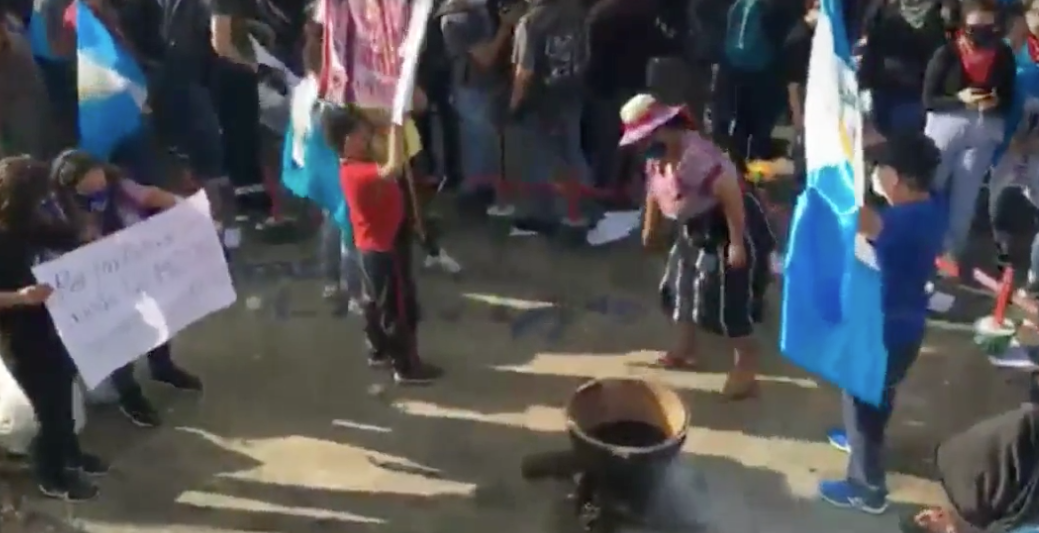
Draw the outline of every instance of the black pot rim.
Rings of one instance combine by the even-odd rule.
[[[620,446],[604,442],[590,435],[581,428],[570,415],[574,400],[579,397],[582,391],[606,381],[623,381],[636,382],[655,389],[661,389],[675,394],[671,389],[659,381],[632,377],[605,377],[591,379],[577,388],[567,402],[565,410],[566,416],[566,425],[568,432],[579,437],[583,441],[594,444],[602,449],[624,458],[636,455],[645,455],[667,449],[677,444],[681,445],[687,436],[690,419],[689,408],[682,401],[683,413],[683,421],[679,432],[658,444],[647,447]]]

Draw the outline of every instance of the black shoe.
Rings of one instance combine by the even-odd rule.
[[[153,380],[173,387],[179,390],[201,392],[203,388],[202,382],[198,377],[183,370],[175,366],[158,371],[153,371],[152,376]]]
[[[443,370],[437,366],[426,363],[418,362],[404,369],[396,369],[394,372],[394,381],[400,385],[424,385],[429,384],[435,381],[443,375]]]
[[[145,397],[138,395],[120,399],[118,407],[121,413],[136,426],[146,428],[152,428],[161,425],[161,418],[158,413]]]
[[[74,475],[56,476],[52,478],[45,479],[41,479],[38,484],[38,489],[44,496],[69,502],[85,502],[96,498],[99,494],[99,489],[94,485],[79,475],[73,474]]]
[[[92,454],[84,453],[80,453],[78,457],[69,461],[66,469],[74,473],[81,473],[87,476],[94,477],[100,477],[109,473],[109,465],[101,458]]]

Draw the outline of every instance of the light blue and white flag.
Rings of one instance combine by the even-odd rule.
[[[325,140],[317,119],[319,114],[318,83],[311,75],[299,83],[293,91],[290,104],[290,114],[283,145],[281,180],[286,189],[298,197],[309,199],[332,216],[346,239],[353,235],[348,217],[347,207],[339,179],[339,158]]]
[[[74,7],[76,12],[77,46],[77,82],[79,105],[79,126],[82,149],[106,161],[118,145],[126,138],[137,133],[142,125],[142,110],[147,98],[147,83],[143,72],[131,55],[119,44],[89,8],[77,1]]]
[[[805,110],[805,139],[807,188],[798,201],[791,224],[788,251],[785,264],[780,347],[786,358],[864,401],[879,403],[882,397],[888,356],[883,341],[883,318],[881,306],[881,280],[870,245],[857,235],[857,217],[866,189],[862,152],[862,107],[853,59],[843,23],[840,0],[822,0],[812,47]]]

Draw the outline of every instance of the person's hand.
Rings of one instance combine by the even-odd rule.
[[[976,104],[978,109],[984,111],[995,108],[998,105],[999,101],[998,97],[993,93],[989,93],[984,95]]]
[[[39,305],[43,303],[53,294],[54,290],[51,286],[44,284],[37,284],[20,289],[17,293],[19,298],[19,303],[23,305]]]
[[[732,267],[737,268],[743,267],[746,263],[746,251],[743,242],[733,242],[728,245],[727,260],[727,264]]]
[[[987,94],[975,88],[968,87],[958,92],[957,95],[958,99],[962,102],[969,105],[975,105],[986,97]]]

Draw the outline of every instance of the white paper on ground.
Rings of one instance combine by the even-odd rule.
[[[631,234],[639,225],[640,211],[625,211],[623,212],[607,212],[601,220],[587,234],[587,243],[593,246],[596,246],[620,240]]]
[[[235,249],[241,246],[241,228],[225,228],[222,233],[222,239],[224,246],[230,249]]]

